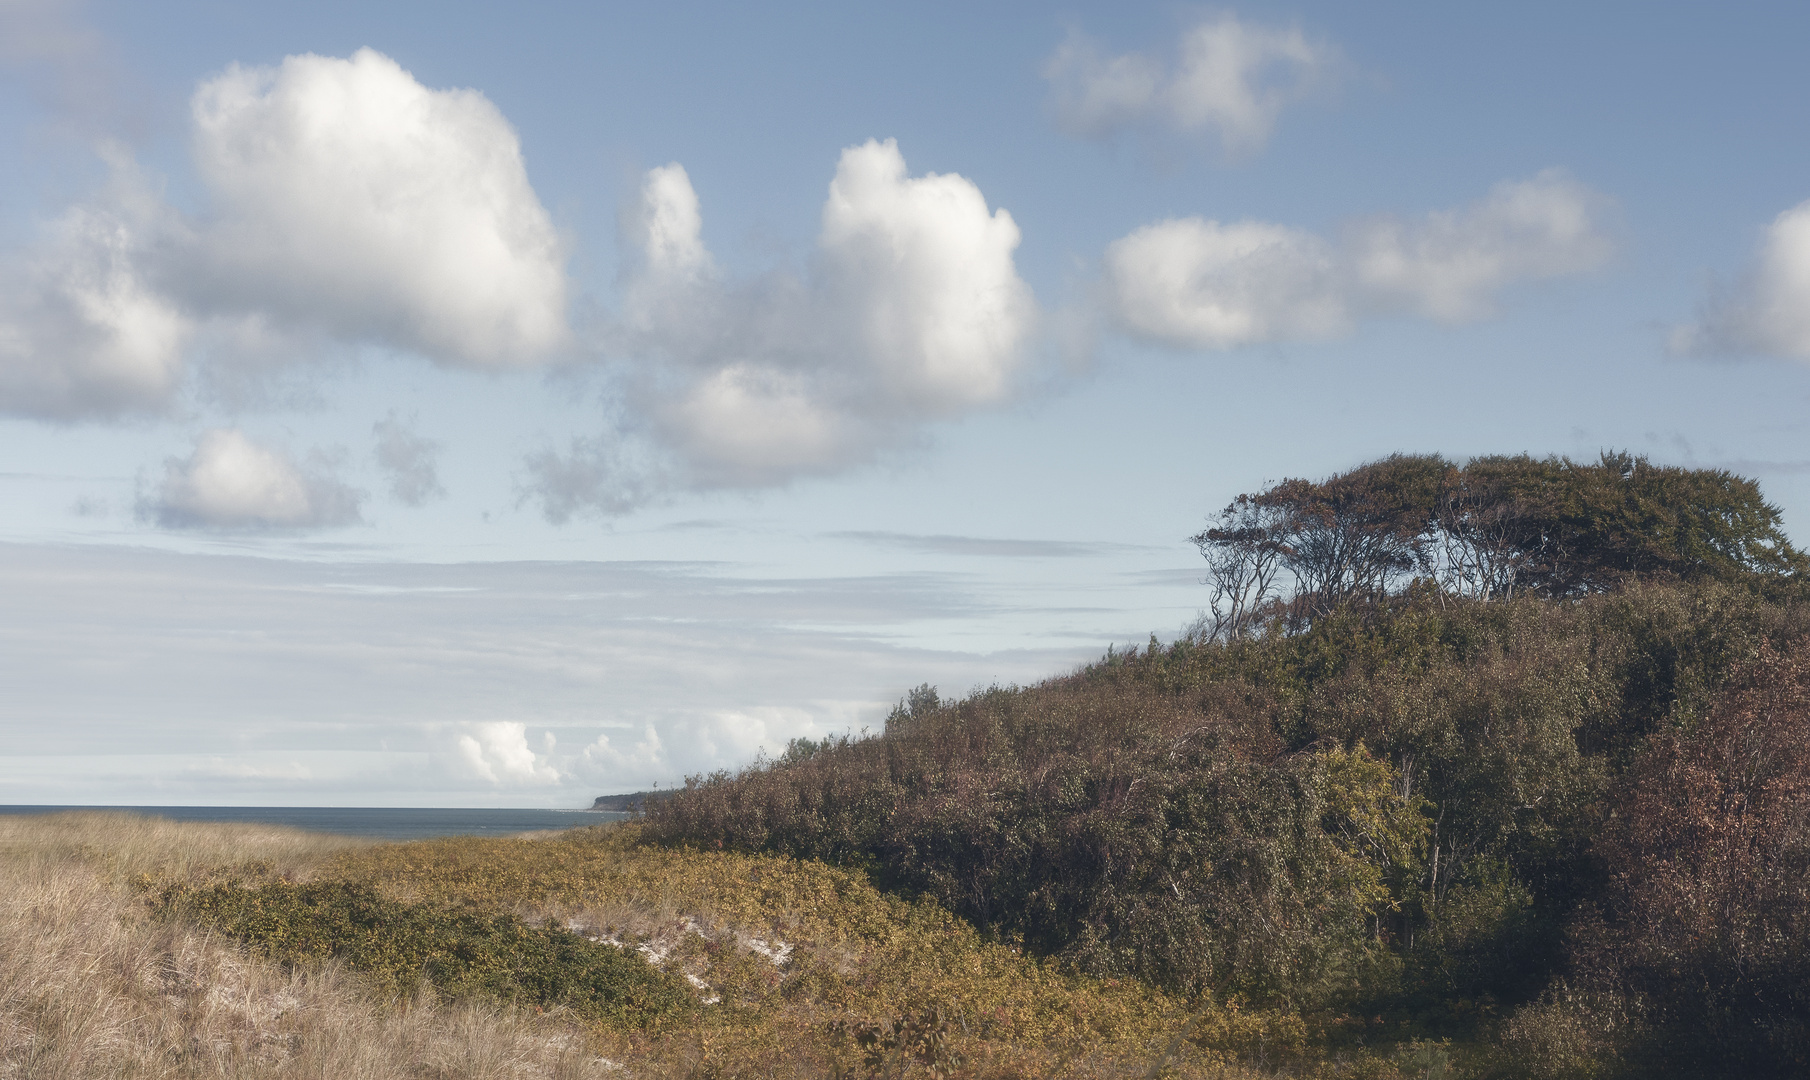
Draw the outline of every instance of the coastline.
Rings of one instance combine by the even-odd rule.
[[[629,819],[630,813],[586,808],[558,809],[532,808],[291,807],[271,806],[132,806],[0,804],[0,815],[41,815],[65,813],[119,813],[189,822],[258,824],[289,827],[310,831],[387,840],[412,840],[446,836],[502,836],[525,832],[565,829]]]

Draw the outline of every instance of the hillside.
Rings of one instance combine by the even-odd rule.
[[[1094,978],[1134,978],[1177,995],[1239,1000],[1299,1016],[1327,1053],[1417,1039],[1452,1039],[1479,1075],[1800,1075],[1810,1064],[1810,625],[1803,564],[1751,482],[1606,456],[1599,465],[1487,458],[1460,468],[1436,459],[1394,457],[1317,484],[1290,480],[1236,502],[1198,541],[1213,571],[1218,614],[1179,642],[1128,651],[1034,687],[991,687],[950,702],[924,686],[897,707],[878,738],[797,744],[777,761],[692,781],[672,799],[645,808],[646,837],[669,846],[784,854],[859,869],[896,894],[934,899],[997,939]]]
[[[1028,688],[993,688],[947,703],[925,688],[894,713],[881,737],[802,750],[738,775],[703,778],[646,812],[648,836],[670,845],[781,853],[861,869],[891,891],[937,900],[995,937],[1096,977],[1132,976],[1179,995],[1228,996],[1298,1012],[1312,1024],[1357,1023],[1367,1042],[1410,1035],[1494,1044],[1511,1058],[1639,1063],[1694,1061],[1695,1075],[1790,1075],[1810,1050],[1810,896],[1804,886],[1810,839],[1810,608],[1713,586],[1634,587],[1573,603],[1531,598],[1487,605],[1414,594],[1384,609],[1323,620],[1305,634],[1223,642],[1187,641],[1114,655],[1073,675]]]

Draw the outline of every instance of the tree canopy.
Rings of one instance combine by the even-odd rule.
[[[1528,593],[1553,598],[1575,597],[1616,587],[1632,579],[1757,584],[1810,580],[1810,561],[1785,538],[1779,508],[1765,501],[1756,482],[1725,470],[1655,465],[1643,456],[1604,452],[1596,463],[1526,455],[1477,457],[1460,466],[1437,455],[1395,454],[1319,481],[1289,478],[1236,498],[1192,539],[1208,562],[1216,633],[1238,635],[1276,619],[1294,630],[1350,601],[1378,599],[1418,580],[1454,594],[1488,600]]]

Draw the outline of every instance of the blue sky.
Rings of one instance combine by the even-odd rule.
[[[60,3],[0,0],[0,576],[0,802],[562,805],[742,763],[793,738],[877,725],[907,688],[1033,681],[1126,643],[1178,634],[1204,603],[1189,536],[1207,513],[1270,479],[1326,474],[1393,451],[1594,455],[1608,447],[1756,476],[1801,544],[1810,518],[1810,80],[1797,56],[1810,16],[1796,5],[1283,6],[745,5]]]

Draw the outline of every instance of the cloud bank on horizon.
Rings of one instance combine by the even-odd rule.
[[[1074,644],[1047,638],[990,656],[941,651],[901,637],[914,623],[959,618],[971,624],[1012,618],[1021,601],[1000,595],[980,603],[950,574],[785,579],[682,561],[429,563],[296,560],[53,544],[8,546],[0,575],[9,602],[0,613],[0,678],[8,688],[7,717],[36,716],[31,752],[0,754],[0,783],[24,803],[340,802],[345,805],[478,805],[492,797],[584,805],[596,794],[644,789],[783,751],[787,742],[879,725],[891,706],[886,688],[916,685],[934,668],[948,687],[1033,679],[1073,659]],[[1043,629],[1061,625],[1072,598],[1046,584],[1033,591]]]

